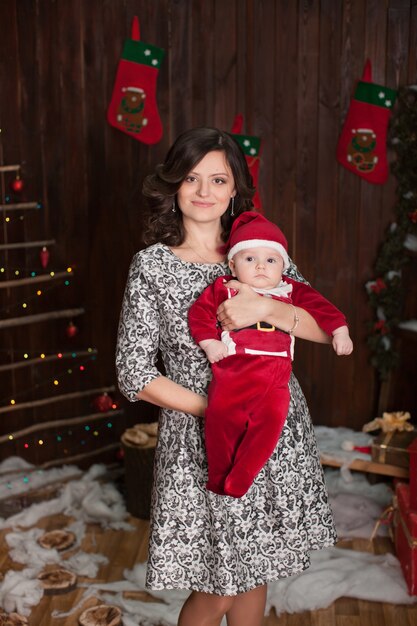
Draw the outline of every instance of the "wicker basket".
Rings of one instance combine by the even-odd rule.
[[[124,452],[126,495],[126,504],[128,512],[135,517],[148,520],[150,517],[150,509],[153,474],[153,467],[156,439],[155,437],[150,438],[149,442],[143,446],[137,446],[130,443],[122,435],[121,440],[122,448]]]

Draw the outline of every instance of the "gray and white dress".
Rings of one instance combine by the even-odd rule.
[[[158,441],[155,457],[147,582],[149,589],[173,588],[195,590],[223,595],[235,595],[271,581],[298,573],[309,567],[309,552],[335,544],[336,535],[321,468],[313,428],[305,399],[296,379],[293,375],[290,382],[291,398],[288,416],[277,447],[245,496],[240,499],[217,495],[206,490],[207,471],[204,444],[203,420],[192,415],[165,409],[160,412]],[[188,330],[187,315],[189,307],[208,284],[228,270],[226,264],[198,264],[181,261],[166,245],[156,244],[134,255],[130,269],[120,320],[116,362],[120,389],[130,401],[135,401],[138,392],[160,374],[155,366],[160,349],[167,376],[179,384],[201,394],[205,394],[211,374],[210,366],[203,351],[193,341]],[[293,264],[286,274],[303,281]]]

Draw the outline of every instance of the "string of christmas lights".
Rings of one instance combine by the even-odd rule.
[[[29,358],[23,355],[30,353],[26,349],[21,347],[17,348],[4,348],[0,347],[0,353],[7,353],[8,356],[20,355],[25,358]],[[60,350],[55,347],[53,348],[44,348],[44,350],[35,354],[39,354],[39,358],[43,359],[47,356],[57,355],[61,353]],[[73,350],[67,353],[62,352],[62,355],[81,355],[83,350],[81,349],[79,350]],[[93,351],[97,352],[97,350],[93,348],[88,348],[86,352],[90,353]],[[33,355],[35,353],[32,351]]]
[[[90,361],[96,361],[96,355],[92,355],[82,361],[81,364],[77,364],[76,368],[71,367],[54,374],[52,377],[45,380],[41,383],[37,383],[31,387],[23,389],[12,398],[8,397],[3,397],[0,401],[0,413],[4,412],[7,409],[13,408],[17,409],[21,408],[19,403],[17,401],[18,398],[26,396],[32,392],[47,387],[58,387],[60,384],[60,378],[71,375],[77,371],[82,373],[86,372],[86,364]]]
[[[92,440],[97,440],[114,428],[114,418],[124,413],[121,409],[120,411],[114,403],[115,409],[109,412],[103,413],[99,413],[62,420],[57,420],[38,425],[12,433],[9,433],[0,437],[0,443],[6,443],[8,446],[13,445],[13,454],[16,450],[16,443],[18,439],[23,439],[23,449],[28,450],[32,448],[47,447],[52,447],[59,452],[67,456],[70,452],[69,448],[73,447],[75,440],[79,446],[87,446]],[[93,423],[100,420],[105,420],[104,424],[98,425]],[[46,431],[56,429],[56,433],[49,433]],[[65,424],[65,428],[61,427]],[[119,447],[118,443],[115,447]],[[91,450],[91,454],[95,451]],[[67,458],[64,462],[68,462]]]
[[[30,285],[37,284],[53,280],[57,280],[68,277],[66,272],[53,272],[49,274],[42,274],[32,277],[22,277],[17,279],[7,280],[0,280],[0,289],[4,288],[11,289],[9,288],[20,287],[26,285]]]
[[[9,312],[15,309],[19,309],[23,308],[25,310],[29,310],[29,303],[54,289],[58,286],[60,286],[60,283],[54,282],[49,286],[44,288],[43,290],[38,288],[32,296],[27,296],[21,301],[17,300],[12,303],[14,304],[9,304],[0,309],[0,313]],[[64,286],[70,286],[70,282],[67,278],[64,282]],[[66,271],[70,275],[72,272],[72,268],[68,267]],[[55,276],[55,272],[50,272],[49,274],[52,278]],[[1,267],[0,270],[1,273]]]
[[[25,267],[19,266],[13,266],[2,264],[0,266],[0,273],[3,279],[5,275],[14,275],[17,277],[28,278],[32,278],[42,276],[54,276],[55,273],[63,271],[64,270],[55,270],[49,271],[44,274],[37,270],[29,270]],[[70,274],[73,270],[73,266],[69,266],[66,270]],[[2,284],[0,281],[0,285]]]
[[[38,349],[19,347],[19,332],[13,332],[11,348],[0,348],[0,372],[8,374],[10,380],[19,380],[21,384],[9,389],[10,396],[0,400],[0,411],[3,427],[17,430],[0,435],[0,443],[8,456],[19,455],[24,450],[29,450],[27,457],[50,459],[40,467],[58,465],[100,454],[120,447],[111,430],[118,415],[123,414],[109,393],[115,391],[114,386],[87,389],[90,370],[98,352],[91,348],[65,351],[41,344]],[[0,313],[0,331],[35,323],[63,319],[67,321],[66,334],[69,339],[73,338],[78,330],[71,320],[85,312],[81,307],[45,311],[48,302],[54,299],[52,289],[71,286],[75,267],[50,268],[48,246],[56,244],[54,239],[24,241],[27,229],[22,221],[29,217],[29,225],[34,214],[26,211],[42,209],[42,202],[28,202],[21,194],[25,181],[20,177],[21,166],[0,166],[0,219],[3,224],[4,239],[0,247],[0,289],[14,290],[7,293],[9,305],[2,299]],[[60,406],[63,416],[74,412],[70,407],[74,400],[85,414],[58,419]],[[19,481],[30,488],[30,476],[27,471]],[[30,368],[16,379],[13,369]],[[32,261],[39,247],[40,266]],[[3,148],[0,140],[0,163],[3,163]],[[40,447],[49,449],[45,454],[38,451]],[[24,287],[19,296],[14,288]],[[70,376],[75,376],[72,385],[68,380]],[[50,363],[47,370],[43,369],[44,363]],[[46,345],[49,333],[45,333]],[[10,191],[6,195],[6,184]],[[13,486],[11,481],[8,490]]]
[[[81,350],[77,352],[55,352],[50,354],[40,353],[39,356],[35,356],[31,358],[28,352],[13,351],[14,353],[22,356],[23,360],[0,365],[0,372],[39,364],[54,361],[60,359],[72,359],[83,356],[91,356],[91,360],[95,360],[96,356],[98,352],[97,349],[89,348],[86,350]]]
[[[38,445],[44,445],[46,437],[45,431],[65,427],[66,435],[73,436],[73,429],[68,427],[75,426],[81,426],[83,431],[98,436],[99,433],[97,427],[94,430],[90,423],[85,424],[85,422],[92,422],[100,420],[107,420],[105,427],[109,429],[113,428],[113,421],[114,417],[123,413],[118,407],[116,403],[112,402],[112,411],[101,412],[59,420],[53,420],[46,422],[40,423],[0,436],[0,443],[12,442],[22,438],[26,438],[32,434],[36,435]],[[62,433],[56,433],[50,436],[57,442],[61,443],[65,435],[63,429]],[[43,430],[43,435],[38,439],[39,435],[36,434]]]

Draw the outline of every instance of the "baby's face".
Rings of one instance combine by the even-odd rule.
[[[235,254],[233,258],[229,261],[229,266],[233,274],[240,282],[248,284],[254,288],[265,289],[270,289],[275,287],[280,283],[284,264],[283,259],[277,251],[271,248],[265,247],[256,247],[243,250]]]

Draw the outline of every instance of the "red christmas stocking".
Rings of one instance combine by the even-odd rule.
[[[238,114],[235,118],[231,132],[234,138],[243,150],[256,190],[253,200],[254,207],[258,212],[262,213],[262,210],[260,196],[258,190],[258,183],[260,159],[261,140],[258,137],[245,135],[240,134],[243,126],[243,114]]]
[[[346,168],[371,183],[380,184],[384,183],[388,175],[388,167],[386,153],[386,142],[387,130],[390,114],[396,98],[396,91],[372,82],[370,61],[368,60],[365,65],[362,77],[358,82],[337,146],[337,160]]]
[[[162,136],[162,126],[156,103],[156,83],[159,70],[164,54],[164,50],[140,41],[139,22],[135,15],[132,24],[132,38],[125,41],[122,54],[118,67],[112,96],[107,113],[108,122],[113,126],[138,140],[148,144],[158,143]]]

